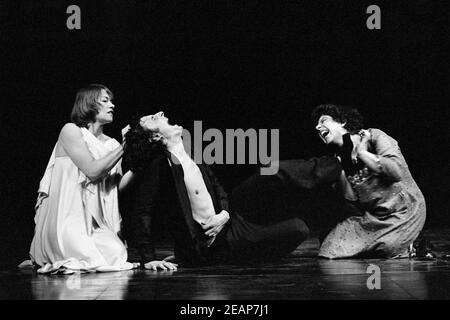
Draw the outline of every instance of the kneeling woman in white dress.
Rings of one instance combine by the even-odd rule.
[[[81,271],[119,271],[133,268],[133,264],[127,262],[127,253],[125,245],[118,236],[121,219],[118,207],[118,190],[123,188],[134,178],[131,170],[122,176],[120,161],[123,153],[123,147],[118,141],[103,134],[103,125],[113,122],[113,112],[115,107],[112,101],[113,96],[110,90],[102,85],[90,85],[78,91],[71,116],[72,123],[65,124],[61,131],[45,172],[39,186],[35,218],[35,231],[30,250],[31,262],[39,267],[38,273],[57,272],[69,273]]]

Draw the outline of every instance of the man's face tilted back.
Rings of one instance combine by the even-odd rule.
[[[142,117],[140,120],[140,124],[144,130],[148,130],[153,132],[154,136],[153,138],[158,140],[162,139],[164,144],[176,137],[181,137],[183,129],[180,125],[173,125],[169,124],[168,118],[164,115],[165,114],[161,111],[154,114]]]
[[[218,222],[225,224],[229,219],[228,212],[226,218],[224,213],[218,218],[223,219],[216,222],[211,220],[216,214],[212,198],[207,188],[201,172],[196,163],[188,156],[183,147],[181,136],[183,128],[177,125],[170,125],[167,118],[162,111],[151,115],[140,118],[140,124],[144,130],[152,131],[152,140],[161,140],[170,153],[177,156],[171,160],[176,161],[183,167],[183,177],[193,219],[205,227],[205,233],[213,226],[217,227]],[[219,232],[208,234],[210,244],[214,241],[214,237]],[[206,223],[211,222],[211,227]],[[221,228],[216,229],[221,231]],[[212,224],[214,222],[217,224]]]

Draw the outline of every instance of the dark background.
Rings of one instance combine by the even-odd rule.
[[[191,128],[194,120],[203,120],[203,128],[280,128],[280,159],[305,158],[324,154],[325,150],[310,121],[310,112],[315,105],[327,102],[356,105],[366,119],[366,127],[380,128],[397,139],[414,177],[426,197],[428,212],[427,228],[450,225],[448,214],[448,159],[444,155],[448,145],[448,60],[449,52],[444,50],[450,29],[443,21],[447,11],[436,1],[324,1],[300,0],[268,2],[256,1],[17,1],[0,3],[1,77],[1,135],[2,163],[0,239],[1,264],[14,265],[26,258],[34,228],[33,218],[37,188],[61,127],[68,121],[76,90],[89,83],[103,83],[115,93],[115,121],[105,132],[120,140],[120,130],[134,114],[147,114],[163,110],[173,122]],[[228,191],[253,172],[254,166],[238,165],[214,165],[213,169]],[[382,30],[366,29],[366,8],[372,4],[380,5],[382,14]],[[66,9],[71,3],[81,6],[81,30],[68,30]]]

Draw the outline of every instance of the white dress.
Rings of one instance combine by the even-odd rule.
[[[35,218],[35,231],[30,250],[31,261],[40,266],[38,273],[56,272],[71,273],[81,271],[118,271],[131,269],[133,265],[127,261],[127,254],[126,247],[117,235],[121,220],[118,207],[118,192],[117,183],[121,173],[120,165],[116,165],[105,177],[92,181],[76,166],[68,156],[55,157],[55,146],[43,178],[40,183]],[[102,142],[86,129],[81,127],[82,136],[93,158],[98,159],[103,157],[108,153],[118,147],[119,143],[114,139]]]

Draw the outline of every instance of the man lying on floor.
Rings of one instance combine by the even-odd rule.
[[[126,193],[124,198],[127,204],[122,212],[124,217],[128,222],[125,226],[129,251],[129,261],[139,262],[148,269],[175,269],[178,264],[185,266],[197,266],[215,264],[241,264],[278,259],[288,254],[307,238],[309,231],[305,223],[299,218],[289,218],[265,225],[248,222],[237,212],[231,212],[226,193],[208,166],[204,164],[196,164],[185,150],[182,141],[182,127],[170,124],[162,111],[139,119],[139,123],[134,123],[126,136],[126,147],[124,157],[124,167],[128,167],[139,176],[135,183]],[[333,158],[324,157],[301,162],[301,165],[280,164],[278,176],[288,179],[292,177],[306,188],[313,188],[318,185],[332,182],[337,179],[341,170],[339,162]],[[159,218],[164,218],[168,223],[174,242],[175,263],[156,260],[154,238],[155,231],[152,227]]]

